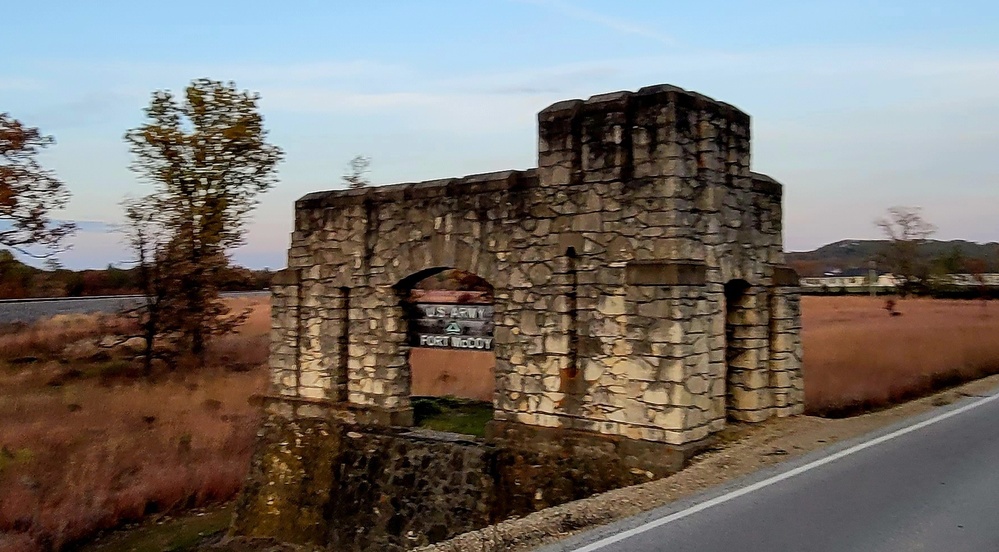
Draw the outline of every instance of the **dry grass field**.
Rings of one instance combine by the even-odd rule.
[[[238,335],[226,337],[213,344],[209,369],[158,375],[149,381],[138,378],[131,352],[118,348],[109,353],[92,345],[104,335],[128,332],[127,324],[112,318],[91,316],[62,316],[28,328],[13,328],[0,333],[0,552],[53,551],[125,523],[231,499],[238,491],[248,466],[259,415],[247,399],[265,390],[268,317],[266,299],[242,299],[233,306],[253,308],[251,318]],[[999,303],[910,299],[897,303],[901,316],[888,316],[883,299],[851,297],[804,297],[803,304],[807,412],[835,417],[887,405],[963,380],[999,371]]]
[[[0,336],[0,552],[58,550],[101,531],[158,514],[232,499],[246,474],[259,417],[247,398],[265,390],[268,310],[265,298],[254,304],[243,302],[254,311],[239,335],[219,339],[210,352],[211,367],[197,372],[160,374],[150,381],[137,380],[128,367],[135,365],[127,351],[103,351],[89,345],[95,336],[127,330],[119,322],[96,316],[60,316],[25,330]]]
[[[825,297],[807,296],[802,299],[805,391],[807,413],[834,416],[849,415],[909,399],[963,381],[999,372],[999,302],[919,299],[898,300],[896,308],[902,315],[892,316],[884,309],[885,299],[864,297]]]

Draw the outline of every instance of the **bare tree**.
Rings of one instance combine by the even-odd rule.
[[[126,215],[126,223],[122,229],[126,235],[126,240],[135,257],[139,288],[144,298],[142,305],[124,313],[138,321],[140,336],[144,340],[143,359],[143,373],[148,377],[152,372],[153,360],[161,357],[160,337],[178,329],[175,324],[168,326],[175,317],[168,312],[171,308],[177,310],[175,290],[169,274],[166,270],[168,257],[169,231],[157,210],[140,198],[123,201]]]
[[[364,176],[369,170],[371,158],[360,155],[356,155],[349,163],[347,168],[348,172],[342,176],[342,180],[347,184],[349,188],[353,189],[366,187],[370,185],[370,181]]]
[[[8,223],[0,228],[0,245],[34,257],[50,257],[63,249],[63,240],[76,229],[72,223],[55,223],[48,217],[51,211],[63,208],[69,200],[69,193],[64,184],[52,172],[41,167],[36,157],[41,150],[54,143],[54,138],[42,134],[37,128],[28,127],[5,113],[0,113],[0,222]],[[39,246],[48,250],[44,254],[34,250],[30,246]]]
[[[167,91],[156,91],[146,112],[147,122],[124,135],[134,157],[131,169],[156,187],[143,201],[155,211],[158,222],[169,231],[169,236],[155,260],[174,282],[177,296],[176,308],[162,312],[162,316],[170,315],[190,352],[203,361],[206,341],[211,336],[229,331],[245,319],[245,314],[232,316],[219,295],[219,280],[229,262],[229,250],[243,243],[246,222],[260,195],[270,189],[276,181],[276,166],[283,156],[281,149],[267,142],[262,118],[257,109],[258,94],[236,90],[235,84],[199,78],[188,85],[182,100]]]
[[[925,286],[929,276],[930,264],[921,251],[921,246],[927,242],[930,236],[936,232],[936,227],[923,218],[919,207],[896,206],[888,209],[886,216],[874,221],[889,241],[881,254],[881,260],[900,282],[900,291],[903,296]]]
[[[977,288],[983,307],[987,306],[989,295],[988,287],[985,276],[987,269],[987,262],[983,259],[969,259],[965,261],[965,268],[970,274]]]

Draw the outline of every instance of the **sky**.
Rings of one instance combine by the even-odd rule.
[[[124,265],[131,257],[114,228],[122,219],[121,200],[151,191],[128,170],[130,156],[122,134],[143,123],[143,110],[155,90],[180,91],[195,78],[209,77],[257,92],[270,141],[286,151],[277,183],[253,213],[246,244],[234,252],[235,262],[255,268],[285,267],[295,200],[308,192],[341,188],[348,161],[359,153],[371,158],[370,180],[380,185],[536,166],[536,113],[556,101],[667,82],[733,104],[752,116],[752,166],[784,183],[784,233],[786,250],[809,250],[837,240],[880,238],[873,221],[894,205],[920,206],[941,239],[999,241],[999,3],[991,1],[761,1],[725,2],[544,0],[311,2],[201,1],[144,2],[111,0],[89,1],[9,2],[0,7],[4,38],[0,43],[0,110],[55,137],[57,143],[39,158],[65,182],[73,195],[68,207],[53,217],[82,222],[72,246],[59,260],[71,269]]]

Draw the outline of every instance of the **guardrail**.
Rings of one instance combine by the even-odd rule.
[[[124,299],[143,299],[144,295],[102,295],[100,296],[53,297],[14,298],[8,299],[0,299],[0,304],[34,302],[63,301],[78,301],[101,300]],[[224,297],[238,297],[243,296],[266,295],[270,295],[270,290],[252,290],[254,291],[222,292],[220,295]]]
[[[124,299],[141,299],[145,296],[139,295],[104,295],[102,296],[90,296],[68,297],[47,297],[25,298],[0,299],[0,304],[24,303],[31,302],[75,301],[80,300],[86,301],[93,300]]]

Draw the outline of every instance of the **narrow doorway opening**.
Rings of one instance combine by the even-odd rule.
[[[725,284],[724,288],[726,321],[725,326],[725,336],[726,350],[725,359],[726,371],[725,375],[726,389],[726,414],[730,419],[738,406],[734,391],[736,387],[741,386],[743,373],[749,367],[745,366],[744,357],[747,350],[745,341],[751,312],[749,302],[750,297],[748,292],[751,286],[747,281],[740,279],[734,279]]]

